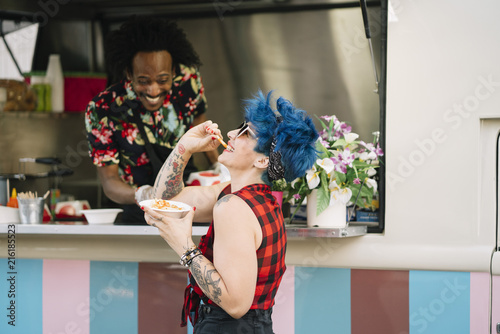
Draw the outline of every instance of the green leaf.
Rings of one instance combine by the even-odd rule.
[[[322,156],[327,155],[329,154],[328,149],[318,140],[315,145],[317,151],[319,151],[318,156]]]
[[[322,125],[323,129],[327,130],[328,128],[326,124],[323,120],[323,119],[319,117],[316,115],[314,115],[320,123]]]
[[[325,189],[325,187],[320,187],[317,192],[317,207],[316,211],[317,215],[321,214],[329,205],[330,199],[330,194],[328,188]]]
[[[341,173],[337,171],[333,172],[335,173],[336,181],[337,179],[337,184],[344,183],[346,182],[346,174]]]
[[[347,144],[347,142],[345,141],[346,140],[341,138],[339,139],[332,144],[332,147],[345,147]]]
[[[297,212],[300,208],[305,198],[306,197],[302,198],[301,198],[297,204],[297,206],[292,215],[290,218],[290,222],[292,222],[293,219]]]
[[[373,190],[365,185],[361,188],[361,193],[358,198],[358,194],[360,190],[360,185],[352,185],[348,188],[350,188],[352,192],[352,196],[351,201],[353,202],[357,199],[356,203],[355,204],[360,207],[365,207],[365,203],[371,204],[373,197]]]
[[[354,169],[350,169],[350,167],[347,171],[347,174],[343,174],[346,175],[346,179],[349,180],[353,180],[357,177],[356,172]]]
[[[374,167],[374,166],[364,161],[361,161],[356,159],[356,160],[353,161],[353,166],[354,166],[359,169],[363,168],[367,168]]]

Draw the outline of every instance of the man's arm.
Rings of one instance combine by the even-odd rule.
[[[135,189],[129,185],[124,182],[119,176],[118,169],[118,165],[112,165],[97,167],[97,171],[105,194],[108,198],[115,202],[119,204],[135,204]]]

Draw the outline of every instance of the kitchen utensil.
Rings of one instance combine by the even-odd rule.
[[[20,157],[19,162],[31,162],[45,164],[53,165],[57,165],[62,163],[60,159],[56,157],[41,157],[39,158],[21,158]]]

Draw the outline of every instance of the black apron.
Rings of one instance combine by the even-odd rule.
[[[143,124],[138,114],[134,112],[134,120],[138,126],[138,128],[142,137],[145,142],[145,148],[149,159],[153,169],[153,172],[147,183],[152,186],[154,186],[155,179],[164,163],[172,151],[172,149],[156,144],[151,144],[145,132]],[[121,218],[114,223],[117,225],[147,225],[147,224],[144,218],[144,213],[137,204],[130,204],[128,205],[122,205],[123,211]],[[184,181],[185,183],[191,173],[197,170],[192,161],[192,159],[190,159],[187,164],[183,176]]]

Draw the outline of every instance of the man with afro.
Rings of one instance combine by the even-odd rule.
[[[89,145],[89,153],[97,169],[104,192],[109,199],[123,206],[124,212],[120,223],[136,225],[145,224],[142,212],[136,204],[141,200],[152,196],[152,186],[160,168],[182,135],[191,127],[206,121],[206,101],[204,89],[198,68],[201,64],[199,57],[183,31],[174,22],[164,19],[148,17],[134,17],[126,22],[117,30],[110,33],[105,42],[105,54],[109,79],[113,84],[93,99],[88,105],[85,116],[85,122]],[[214,150],[205,154],[212,165],[217,162],[218,151]],[[192,163],[186,169],[184,178],[196,169]]]

